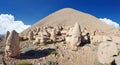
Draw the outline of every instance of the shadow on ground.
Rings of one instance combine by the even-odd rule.
[[[15,58],[18,59],[33,59],[40,58],[50,55],[51,52],[54,51],[55,51],[55,49],[47,48],[49,49],[39,50],[31,50],[24,53],[17,57]]]

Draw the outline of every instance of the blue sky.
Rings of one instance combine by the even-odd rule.
[[[33,24],[45,17],[54,12],[63,8],[72,8],[83,12],[88,13],[92,15],[97,17],[100,20],[106,23],[107,24],[112,26],[116,28],[120,27],[120,6],[119,8],[120,4],[120,0],[1,0],[0,3],[0,34],[4,34],[8,31],[16,30],[16,31],[20,33],[21,32],[29,27]]]
[[[15,19],[17,20],[21,20],[26,24],[32,25],[33,24],[39,20],[52,13],[60,9],[65,8],[67,7],[76,9],[81,11],[84,12],[91,14],[99,18],[108,18],[118,23],[120,23],[120,0],[1,0],[0,3],[0,14],[10,14],[14,15]]]

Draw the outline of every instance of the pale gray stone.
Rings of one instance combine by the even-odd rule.
[[[114,56],[118,54],[118,50],[116,44],[113,42],[103,42],[99,44],[98,49],[98,61],[104,64],[107,63],[107,64],[111,63],[114,59]]]

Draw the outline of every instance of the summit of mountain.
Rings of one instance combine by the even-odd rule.
[[[112,27],[101,21],[97,18],[94,16],[80,11],[70,8],[65,8],[61,9],[49,15],[36,23],[29,28],[23,31],[22,33],[26,33],[31,30],[34,29],[34,28],[40,26],[38,27],[44,26],[48,26],[46,25],[51,26],[51,25],[56,26],[54,25],[58,26],[56,25],[61,26],[59,25],[64,26],[72,26],[77,22],[80,24],[81,28],[81,29],[86,28],[89,30],[95,30],[106,31],[114,28],[112,28]]]

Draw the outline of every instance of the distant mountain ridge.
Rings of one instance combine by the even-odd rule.
[[[4,37],[5,36],[0,34],[0,38]]]

